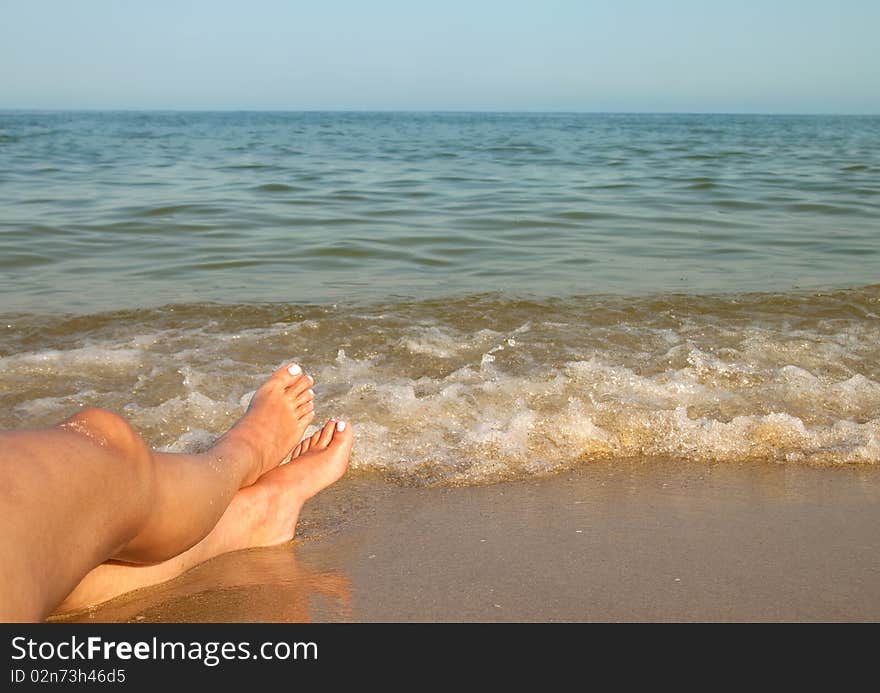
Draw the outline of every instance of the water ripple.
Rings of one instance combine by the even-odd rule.
[[[844,286],[875,281],[880,213],[880,117],[663,116],[543,114],[250,113],[0,113],[0,262],[4,309],[58,310],[139,305],[187,297],[234,302],[293,296],[306,302],[493,291],[543,296],[581,293],[706,292]]]

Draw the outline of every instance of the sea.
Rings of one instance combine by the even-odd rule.
[[[0,112],[0,429],[45,427],[89,405],[123,413],[154,447],[172,451],[202,450],[241,415],[253,391],[278,365],[297,360],[315,377],[317,416],[349,419],[357,435],[352,469],[410,485],[465,485],[545,475],[598,460],[671,459],[707,463],[874,465],[880,463],[880,117],[669,114],[310,112]]]

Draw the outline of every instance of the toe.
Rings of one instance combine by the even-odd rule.
[[[334,419],[330,419],[316,435],[317,437],[316,445],[318,449],[322,449],[326,448],[332,439],[334,431],[338,422]]]
[[[340,419],[335,425],[331,433],[331,439],[328,444],[332,447],[341,446],[347,449],[347,452],[350,454],[354,439],[352,427],[349,423]]]
[[[295,407],[299,407],[305,404],[311,403],[314,399],[314,391],[310,388],[298,394],[294,399],[293,403]]]
[[[331,420],[327,425],[302,444],[298,459],[295,464],[286,465],[276,473],[285,477],[291,492],[295,492],[303,502],[335,482],[344,475],[349,465],[353,439],[352,427],[345,422]],[[319,442],[324,440],[325,432],[330,442],[323,448],[319,447]],[[313,454],[303,454],[307,451]]]
[[[297,421],[298,425],[306,427],[314,420],[315,416],[313,410],[309,410],[298,416],[299,417]]]
[[[303,373],[286,384],[286,390],[287,394],[295,398],[310,390],[315,381],[311,375],[305,374]]]
[[[310,386],[301,366],[296,363],[288,363],[275,371],[271,377],[269,382],[273,382],[285,388],[292,386],[300,382],[306,382],[306,388]]]

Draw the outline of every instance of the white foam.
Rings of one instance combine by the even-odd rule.
[[[112,347],[94,345],[64,350],[50,349],[13,355],[0,358],[0,369],[7,371],[17,371],[51,373],[63,373],[75,368],[128,368],[138,363],[142,352],[137,349]]]
[[[195,450],[209,444],[244,412],[256,387],[275,367],[299,359],[316,378],[318,420],[339,415],[354,423],[356,442],[353,468],[384,473],[411,483],[479,483],[493,479],[541,474],[594,459],[637,456],[680,457],[703,462],[753,460],[834,464],[880,464],[880,325],[874,320],[797,322],[797,316],[770,323],[649,311],[630,318],[621,308],[621,318],[592,326],[589,314],[544,321],[539,314],[498,327],[487,315],[463,321],[454,315],[415,319],[386,310],[381,316],[329,315],[291,322],[268,321],[262,326],[239,329],[232,324],[194,319],[171,328],[144,330],[136,324],[70,338],[68,344],[0,357],[0,392],[8,406],[0,414],[0,426],[39,425],[57,420],[86,404],[122,411],[152,444],[176,451]]]
[[[412,354],[432,356],[438,358],[446,359],[461,352],[466,346],[458,341],[449,331],[434,326],[431,326],[412,331],[410,336],[401,338],[400,343]]]

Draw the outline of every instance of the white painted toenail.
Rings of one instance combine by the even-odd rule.
[[[314,395],[314,391],[311,389],[310,389],[307,391],[309,395],[313,397]]]
[[[308,375],[306,376],[311,383],[314,384],[315,380],[314,379],[311,375]]]
[[[336,425],[336,429],[341,432],[345,429],[346,423],[343,421],[338,421]]]
[[[297,364],[291,364],[287,369],[290,375],[294,376],[298,375],[302,372],[302,368]]]

